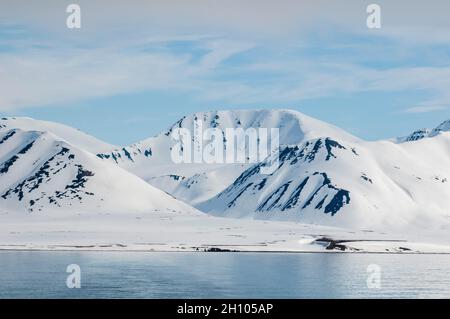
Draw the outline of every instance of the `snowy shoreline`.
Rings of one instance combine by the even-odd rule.
[[[410,231],[406,234],[392,230],[388,231],[360,230],[291,222],[224,218],[192,214],[155,212],[149,215],[84,215],[68,217],[33,216],[25,223],[21,220],[9,219],[0,224],[0,251],[124,251],[155,252],[240,252],[275,253],[364,253],[411,254],[431,253],[450,254],[450,239],[443,235],[447,230],[422,232]]]
[[[80,248],[64,249],[42,248],[5,248],[0,245],[0,253],[3,252],[96,252],[100,253],[109,252],[138,253],[193,253],[197,254],[208,253],[226,253],[249,254],[253,253],[264,254],[368,254],[391,255],[450,255],[450,251],[448,252],[392,252],[352,251],[329,251],[325,250],[321,251],[288,251],[248,250],[243,250],[227,251],[228,250],[217,251],[184,250],[147,250],[125,249],[90,249]]]

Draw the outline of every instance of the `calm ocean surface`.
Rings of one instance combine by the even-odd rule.
[[[30,252],[4,251],[0,254],[0,298],[377,298],[450,298],[450,255],[399,255],[377,254],[321,254],[243,253],[160,253],[128,252]],[[66,285],[66,267],[70,264],[78,264],[81,269],[81,289],[69,289]],[[375,263],[381,271],[380,289],[367,287],[368,267]]]

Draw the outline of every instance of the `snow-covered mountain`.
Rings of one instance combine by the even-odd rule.
[[[309,135],[296,143],[281,143],[278,169],[270,175],[260,174],[261,170],[270,160],[250,166],[232,183],[224,190],[212,198],[195,204],[201,210],[218,216],[259,218],[264,219],[281,219],[320,224],[363,227],[409,225],[437,227],[450,223],[450,122],[446,121],[434,129],[428,131],[421,140],[416,133],[396,143],[388,140],[372,142],[360,140],[336,130],[324,130],[314,136]],[[301,132],[290,131],[293,136],[302,136]],[[303,126],[302,131],[313,131],[307,127]]]
[[[166,211],[179,211],[197,213],[195,209],[175,199],[171,196],[153,187],[139,178],[115,165],[101,160],[94,155],[71,144],[50,132],[16,129],[8,129],[2,128],[0,132],[0,209],[12,212],[24,212],[45,214],[56,213],[60,216],[65,216],[77,213],[87,213],[91,214]]]
[[[398,138],[396,140],[397,143],[409,142],[418,140],[429,137],[433,137],[443,132],[449,132],[450,130],[450,120],[446,120],[436,127],[432,129],[428,129],[426,128],[414,131],[414,132],[407,136]]]
[[[162,134],[134,145],[134,151],[131,156],[122,156],[121,165],[147,180],[153,185],[196,207],[205,212],[219,216],[293,220],[311,223],[346,226],[401,225],[409,224],[426,225],[429,221],[433,226],[450,222],[450,188],[448,182],[450,175],[450,144],[448,120],[432,130],[423,131],[423,137],[431,137],[422,141],[418,133],[397,142],[416,141],[412,143],[395,143],[390,141],[366,142],[336,127],[291,110],[240,110],[196,113],[181,119]],[[169,137],[174,128],[186,128],[193,132],[195,121],[200,119],[204,128],[271,128],[280,127],[280,166],[273,174],[265,175],[259,171],[268,161],[258,164],[226,164],[218,165],[172,164],[168,155],[174,143]],[[143,149],[152,150],[152,156],[142,156]]]
[[[159,135],[125,147],[110,146],[105,152],[106,145],[96,142],[93,138],[73,139],[73,131],[63,129],[61,139],[50,124],[42,128],[38,121],[33,128],[47,133],[32,132],[23,124],[24,131],[11,130],[11,118],[0,122],[0,131],[6,142],[0,145],[0,162],[6,173],[0,175],[1,186],[7,185],[2,194],[9,200],[19,201],[20,190],[14,191],[18,184],[30,176],[25,167],[36,174],[45,162],[52,159],[54,170],[64,183],[54,177],[40,184],[41,190],[37,191],[31,186],[27,186],[35,196],[44,192],[43,201],[49,201],[49,194],[59,194],[72,184],[83,184],[87,188],[80,188],[68,202],[87,202],[94,192],[102,204],[108,197],[112,202],[111,207],[134,205],[141,208],[147,205],[145,200],[150,201],[149,207],[167,207],[181,203],[151,186],[161,189],[176,198],[205,212],[215,216],[297,221],[309,223],[368,229],[408,225],[427,228],[439,228],[450,223],[450,122],[446,121],[434,129],[418,131],[404,138],[371,142],[362,140],[336,127],[292,110],[235,110],[227,111],[200,112],[184,117]],[[203,129],[212,128],[280,128],[279,164],[273,174],[261,174],[261,168],[274,161],[272,157],[255,164],[175,164],[170,155],[175,142],[171,136],[174,129],[183,127],[193,132],[200,121]],[[43,135],[52,140],[51,147],[38,147],[39,154],[31,156],[34,145],[28,146],[33,140],[43,139]],[[97,185],[113,184],[121,190],[114,193],[107,189],[98,190]],[[15,144],[6,136],[16,131],[24,136]],[[70,171],[70,177],[63,178],[64,174],[59,172],[57,163],[67,165],[64,171]],[[75,153],[75,159],[69,157],[69,152],[57,155],[64,147]],[[10,170],[25,175],[21,178],[9,174]],[[19,167],[20,157],[28,157],[24,165]],[[84,152],[82,141],[91,141]],[[88,182],[76,182],[78,174]],[[89,207],[95,207],[100,202],[95,199]],[[130,196],[138,196],[137,200],[125,200]],[[52,191],[43,189],[47,183]],[[18,124],[25,120],[16,118]],[[154,197],[162,199],[155,202]]]
[[[304,140],[320,136],[326,136],[331,135],[344,137],[349,140],[358,140],[357,138],[338,128],[293,110],[279,109],[281,110],[241,110],[219,111],[199,112],[185,116],[171,126],[165,131],[156,136],[128,146],[120,148],[116,148],[108,152],[97,154],[101,158],[107,159],[137,172],[143,175],[149,170],[148,163],[166,164],[171,162],[170,151],[175,142],[171,137],[173,130],[177,128],[184,128],[193,132],[197,121],[201,121],[204,130],[211,128],[217,128],[224,131],[228,128],[241,128],[245,130],[249,128],[278,128],[280,131],[280,141],[284,144],[296,144]]]
[[[203,129],[216,128],[224,131],[229,128],[241,128],[245,130],[249,128],[278,128],[280,144],[287,145],[295,145],[309,139],[325,136],[336,136],[351,141],[358,141],[359,139],[336,127],[293,110],[279,109],[281,110],[238,110],[199,112],[183,117],[159,135],[129,146],[115,149],[107,153],[98,154],[97,156],[115,163],[135,174],[157,187],[190,204],[195,205],[216,195],[236,180],[243,171],[252,165],[248,164],[188,164],[184,163],[174,164],[170,156],[172,148],[176,143],[170,136],[175,128],[184,128],[192,132],[200,121]],[[226,144],[224,144],[224,154],[226,151]],[[271,143],[270,135],[267,143]],[[203,148],[207,142],[203,142]],[[238,145],[234,145],[236,151]]]
[[[266,163],[256,164],[242,173],[238,179],[225,190],[213,198],[199,204],[198,209],[220,216],[261,218],[266,219],[286,219],[318,224],[337,225],[345,227],[373,227],[413,225],[427,227],[439,227],[450,222],[450,135],[443,134],[432,139],[426,139],[412,143],[398,144],[387,141],[354,143],[330,137],[311,140],[295,146],[285,146],[280,151],[280,165],[273,174],[267,176],[259,174],[260,168]]]
[[[434,225],[450,222],[450,188],[447,182],[450,178],[450,162],[448,121],[427,132],[424,140],[411,137],[402,141],[416,141],[409,143],[397,143],[389,141],[367,142],[331,125],[291,110],[234,110],[197,113],[182,118],[165,132],[127,148],[128,155],[117,153],[114,160],[124,167],[161,189],[205,212],[219,216],[290,220],[321,224],[346,226],[401,225],[408,224],[425,225],[429,221]],[[169,137],[175,128],[185,128],[193,132],[195,122],[201,120],[203,128],[219,128],[223,130],[230,128],[280,128],[280,167],[271,175],[260,174],[260,168],[268,162],[257,164],[173,164],[169,154],[175,142]]]

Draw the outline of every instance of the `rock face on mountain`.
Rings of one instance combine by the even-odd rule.
[[[345,157],[347,161],[351,162],[353,157],[359,156],[353,147],[346,147],[330,138],[320,138],[308,141],[298,146],[284,146],[278,155],[279,165],[275,172],[269,175],[261,174],[261,169],[268,161],[255,165],[247,170],[230,186],[216,197],[199,206],[208,211],[221,213],[230,211],[238,213],[255,212],[256,216],[266,217],[275,212],[280,215],[292,213],[289,217],[294,217],[292,214],[302,215],[304,211],[325,213],[333,216],[350,203],[350,191],[339,187],[330,178],[327,166],[333,165],[331,162],[338,157]],[[369,181],[369,177],[361,175]]]

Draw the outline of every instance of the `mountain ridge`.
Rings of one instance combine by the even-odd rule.
[[[92,153],[100,163],[107,162],[130,172],[155,187],[190,205],[210,214],[225,217],[276,219],[331,225],[358,227],[378,225],[432,224],[436,227],[449,221],[447,213],[450,206],[450,189],[447,184],[450,179],[450,133],[450,121],[444,121],[434,129],[416,131],[408,137],[395,140],[364,141],[334,126],[292,110],[241,110],[198,112],[184,117],[159,134],[127,147],[111,149],[109,153]],[[280,166],[270,175],[259,174],[259,170],[265,161],[258,163],[212,164],[174,164],[170,157],[170,150],[174,143],[170,136],[174,128],[181,127],[192,130],[195,120],[201,120],[205,128],[218,128],[239,127],[243,128],[280,127]],[[0,151],[7,148],[0,143]],[[5,131],[0,122],[0,132]]]

